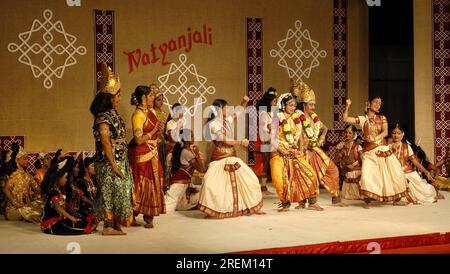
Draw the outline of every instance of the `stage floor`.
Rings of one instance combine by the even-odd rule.
[[[450,192],[441,192],[447,198],[431,205],[412,205],[404,207],[395,207],[391,205],[374,203],[374,208],[367,210],[362,208],[363,201],[346,201],[350,206],[346,208],[331,207],[331,197],[323,189],[318,203],[326,209],[322,212],[292,209],[285,213],[277,213],[277,200],[275,196],[265,198],[263,210],[268,214],[263,216],[248,216],[219,220],[204,219],[200,211],[177,212],[160,216],[155,219],[155,229],[148,230],[141,227],[125,229],[127,236],[105,237],[99,234],[76,236],[55,236],[42,233],[37,225],[21,222],[9,222],[0,217],[0,253],[69,253],[66,246],[71,242],[78,242],[82,253],[223,253],[269,248],[304,245],[331,242],[434,233],[450,232]]]

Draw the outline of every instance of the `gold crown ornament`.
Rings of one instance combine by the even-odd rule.
[[[307,103],[311,101],[315,101],[316,99],[315,93],[313,89],[310,88],[306,83],[302,82],[300,84],[300,102],[303,103]]]
[[[152,96],[156,98],[157,97],[161,95],[162,95],[162,93],[159,88],[156,84],[153,83],[149,85],[150,89],[151,89],[150,96]]]
[[[116,95],[120,90],[121,87],[120,82],[119,76],[118,74],[114,74],[111,68],[105,63],[103,63],[102,66],[100,84],[99,92],[106,93],[108,93],[112,95]]]
[[[290,91],[293,96],[298,97],[300,96],[300,86],[296,80],[292,79],[290,79]]]

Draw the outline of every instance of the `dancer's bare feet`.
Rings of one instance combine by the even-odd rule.
[[[397,201],[392,204],[395,206],[406,206],[410,203],[402,201],[401,201]]]
[[[266,215],[266,212],[265,212],[261,210],[258,211],[254,213],[257,215]]]
[[[341,201],[337,202],[332,202],[332,206],[341,207],[347,207],[349,206]]]
[[[270,196],[274,195],[274,193],[269,191],[270,190],[267,190],[262,192],[263,196]]]
[[[289,208],[282,208],[278,209],[278,212],[288,212],[289,210]]]
[[[153,222],[149,222],[145,224],[144,227],[145,228],[149,229],[154,228]]]
[[[118,231],[124,235],[128,234],[126,233],[122,230],[122,229],[120,225],[116,225],[118,226],[114,226],[114,228],[117,232]]]
[[[301,209],[305,208],[305,204],[301,203],[299,203],[298,206],[295,207],[295,209],[298,209],[296,210]]]
[[[445,199],[445,196],[438,192],[437,194],[437,198],[440,199]]]
[[[365,203],[363,207],[363,208],[367,209],[371,209],[372,207],[373,206],[369,203]]]
[[[137,223],[136,219],[135,221],[134,219],[133,222],[131,224],[132,227],[138,227],[143,226],[141,224]]]
[[[312,204],[308,206],[309,211],[310,210],[323,211],[324,211],[324,209],[318,205],[316,204]]]
[[[104,228],[102,232],[102,235],[107,236],[116,236],[125,235],[127,234],[122,231],[119,231],[112,228],[113,227],[107,227],[109,228]]]

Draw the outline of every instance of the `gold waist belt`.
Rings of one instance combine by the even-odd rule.
[[[149,161],[155,157],[156,156],[157,158],[158,154],[158,150],[156,149],[154,149],[147,153],[142,155],[135,156],[134,162],[135,161],[137,163],[141,163]]]
[[[216,150],[219,152],[224,153],[233,153],[234,151],[234,147],[232,146],[228,147],[224,146],[216,146]]]

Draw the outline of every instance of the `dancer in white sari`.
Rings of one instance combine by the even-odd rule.
[[[438,197],[435,188],[419,175],[417,171],[415,171],[414,166],[423,172],[432,183],[434,179],[429,171],[424,168],[417,160],[411,147],[408,143],[402,142],[404,135],[404,130],[397,124],[395,128],[392,131],[392,136],[393,142],[390,146],[394,154],[401,163],[407,180],[411,198],[415,204],[430,204],[436,202]]]
[[[207,214],[207,218],[223,218],[234,217],[253,214],[266,214],[261,211],[263,204],[263,199],[259,181],[257,177],[251,169],[241,159],[236,157],[236,151],[233,145],[240,145],[247,146],[249,141],[245,139],[241,141],[236,141],[233,137],[233,122],[234,118],[238,113],[229,116],[227,102],[221,99],[213,101],[212,110],[212,115],[209,119],[207,129],[209,134],[215,145],[211,158],[211,162],[203,179],[203,184],[200,194],[199,209]],[[245,107],[249,99],[245,95],[242,105]]]
[[[346,102],[346,107],[343,114],[343,121],[347,123],[357,125],[362,128],[365,141],[362,157],[362,173],[360,183],[360,194],[364,196],[365,204],[364,208],[371,209],[371,200],[376,200],[382,202],[394,202],[394,205],[398,205],[403,206],[409,203],[400,200],[408,195],[407,182],[400,163],[392,153],[386,143],[385,138],[388,134],[388,126],[386,117],[381,115],[377,115],[381,107],[382,102],[380,97],[374,97],[368,103],[367,114],[364,116],[348,117],[348,112],[352,101],[348,98]]]

